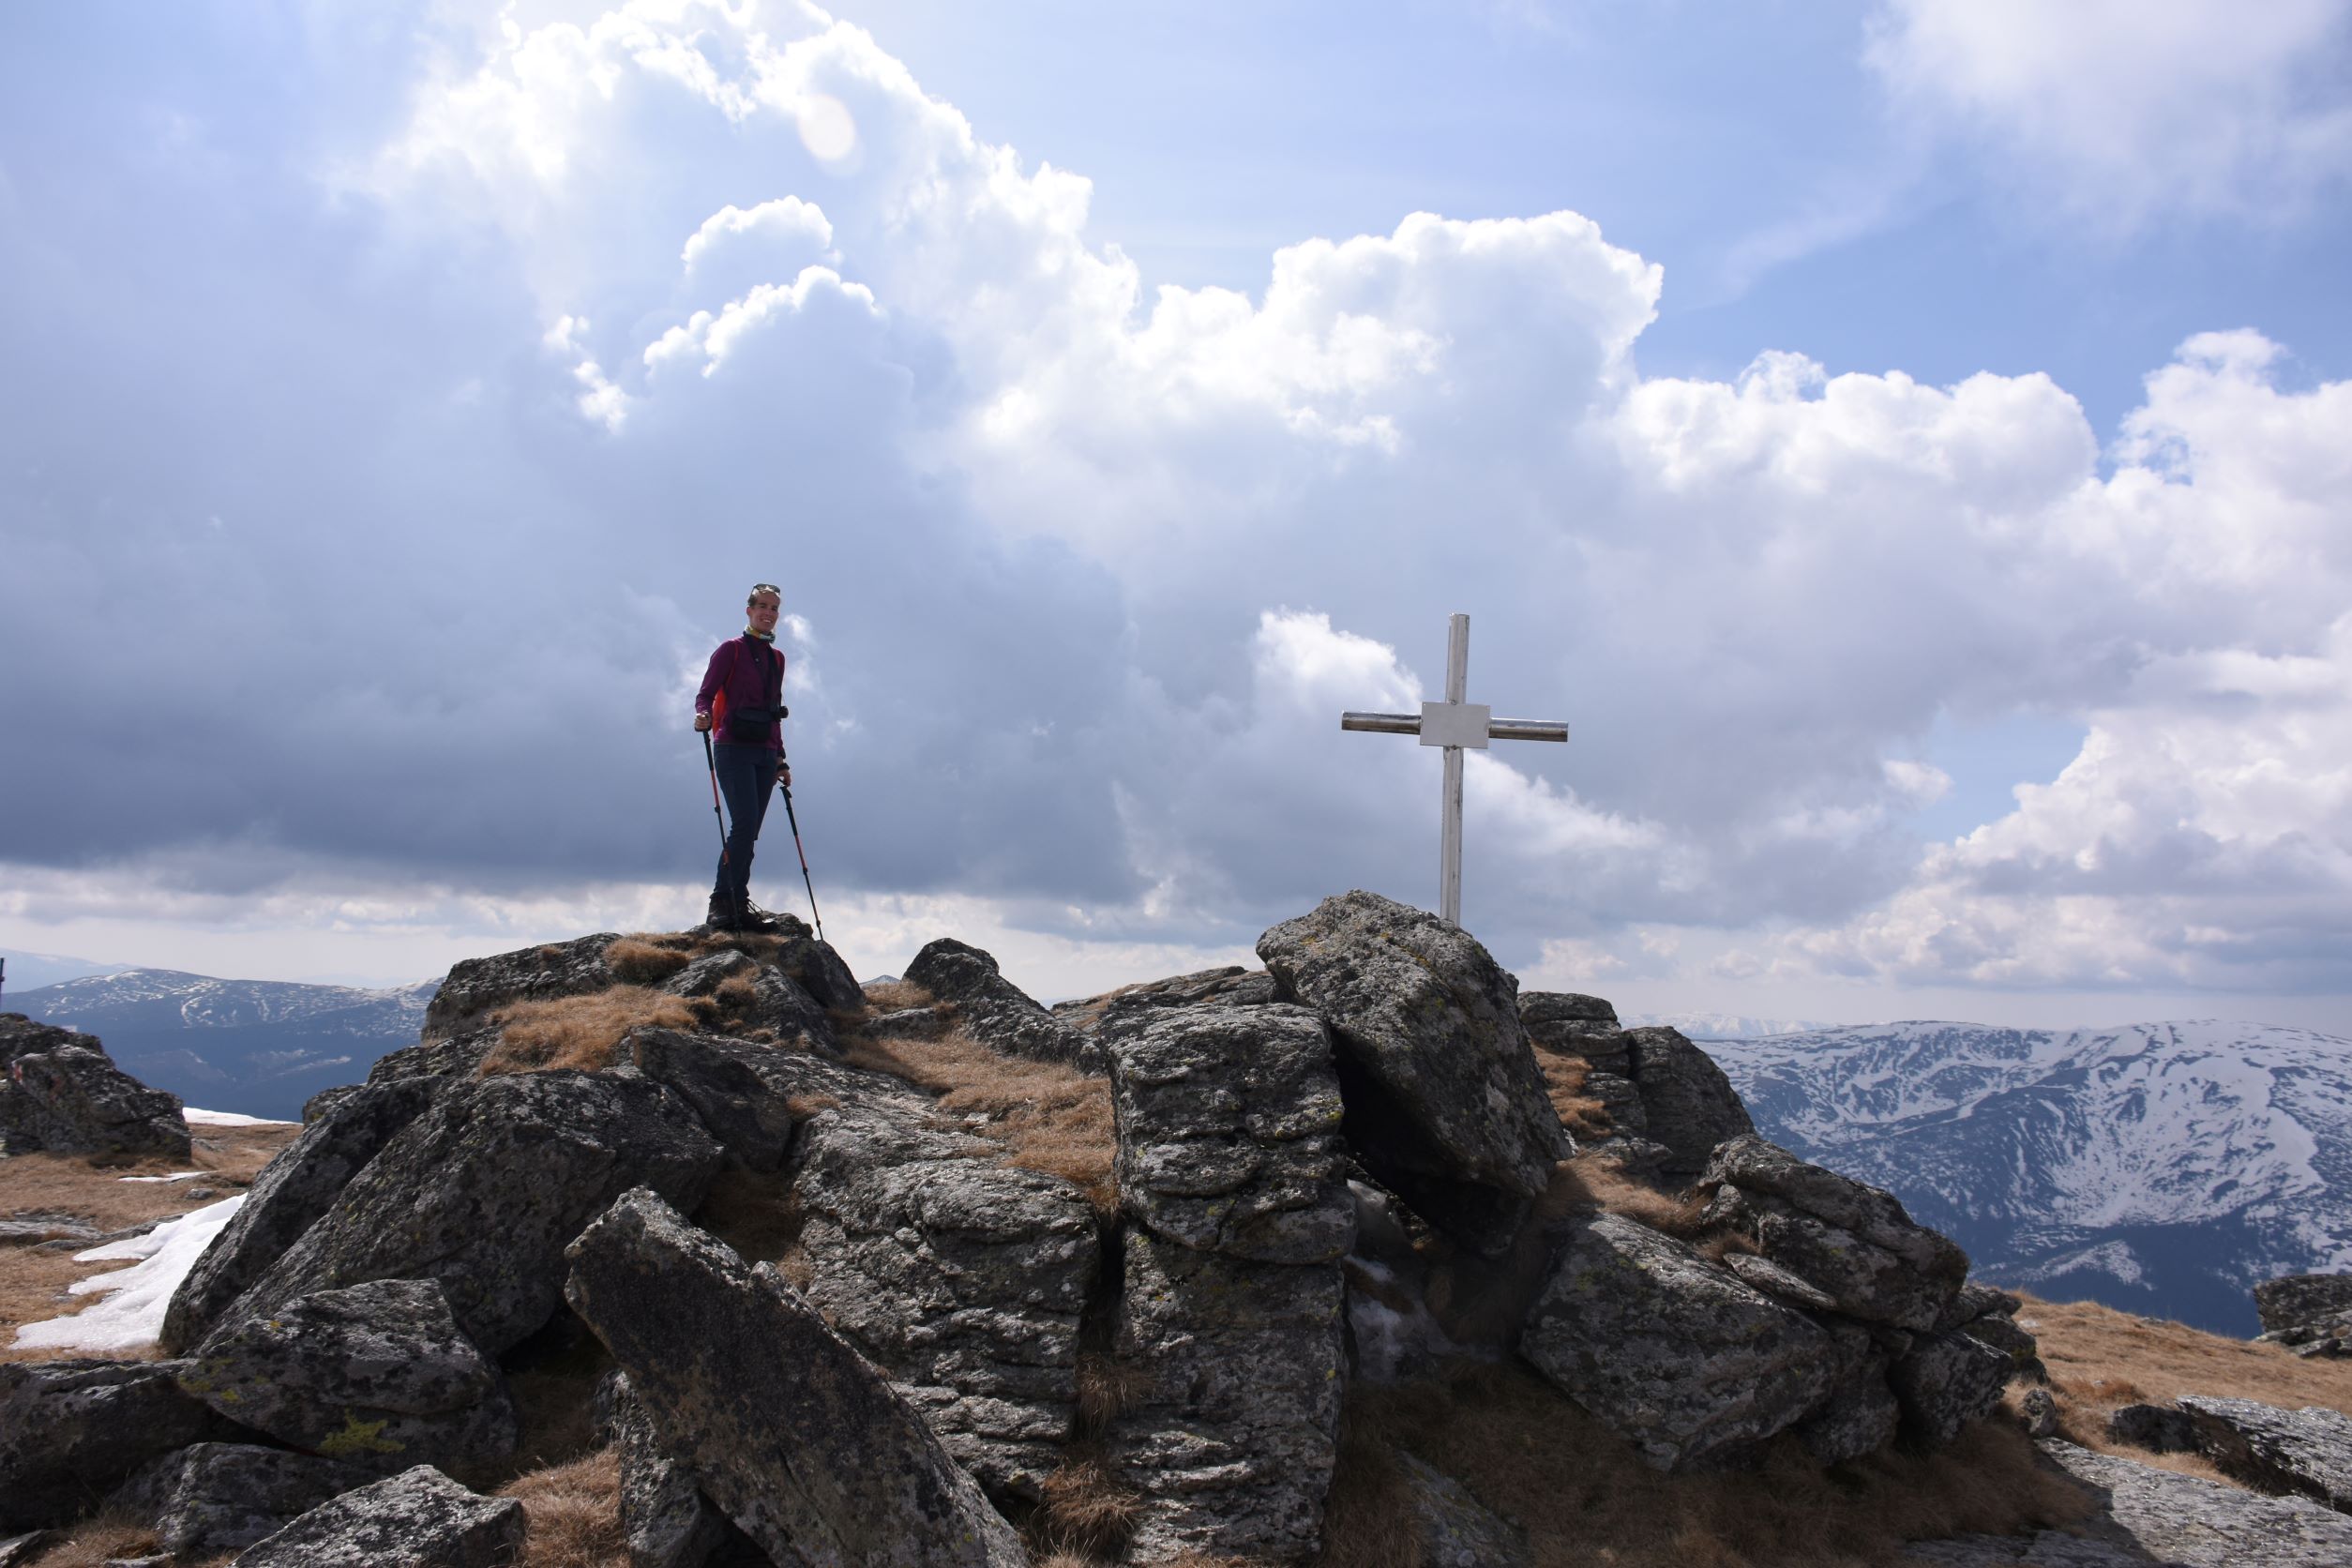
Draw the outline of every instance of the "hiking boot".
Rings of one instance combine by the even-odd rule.
[[[743,928],[732,901],[716,893],[710,899],[704,924],[713,931],[733,931]]]
[[[737,928],[746,931],[763,933],[773,933],[782,928],[779,917],[746,899],[744,913]]]

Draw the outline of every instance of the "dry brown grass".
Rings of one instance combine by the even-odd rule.
[[[2292,1409],[2314,1404],[2352,1414],[2352,1362],[2297,1358],[2284,1347],[2215,1335],[2169,1320],[2147,1319],[2088,1302],[2053,1304],[2027,1294],[2018,1319],[2036,1335],[2058,1408],[2062,1436],[2083,1446],[2209,1479],[2229,1480],[2200,1455],[2163,1455],[2112,1442],[2106,1436],[2107,1416],[2121,1406],[2138,1403],[2167,1404],[2181,1394],[2244,1398]]]
[[[913,982],[899,979],[868,983],[862,988],[867,1007],[873,1011],[887,1012],[932,1006],[937,1000],[927,989]]]
[[[1603,1102],[1583,1093],[1591,1064],[1580,1055],[1557,1053],[1536,1045],[1532,1052],[1546,1083],[1548,1098],[1563,1123],[1577,1140],[1596,1140],[1612,1136],[1614,1123]]]
[[[240,1191],[300,1129],[274,1123],[259,1127],[204,1126],[196,1129],[191,1160],[182,1164],[154,1158],[99,1162],[84,1156],[30,1153],[0,1159],[0,1215],[29,1212],[69,1214],[83,1220],[103,1234],[180,1215]],[[97,1244],[87,1242],[52,1251],[35,1244],[0,1247],[0,1361],[43,1361],[83,1353],[71,1350],[19,1349],[14,1345],[16,1330],[25,1324],[73,1313],[95,1304],[100,1296],[70,1296],[68,1287],[85,1277],[133,1266],[128,1260],[77,1263],[72,1254]],[[159,1175],[186,1169],[204,1170],[205,1177],[180,1183],[126,1182],[124,1176]],[[130,1359],[147,1359],[154,1351],[120,1352]],[[212,1196],[199,1199],[190,1193],[207,1188]]]
[[[1117,1212],[1117,1199],[1112,1168],[1116,1139],[1108,1081],[1060,1064],[1033,1062],[1000,1054],[957,1030],[934,1039],[878,1038],[853,1033],[840,1036],[848,1063],[891,1075],[937,1094],[941,1110],[955,1117],[985,1114],[989,1120],[968,1130],[1003,1148],[1003,1163],[1059,1176],[1072,1182],[1104,1215]]]
[[[140,1557],[158,1551],[158,1539],[154,1530],[124,1514],[106,1510],[70,1528],[29,1561],[37,1568],[98,1568],[110,1559]]]
[[[503,1027],[501,1036],[476,1070],[480,1077],[565,1068],[595,1071],[611,1066],[619,1042],[634,1028],[650,1026],[691,1031],[718,1018],[723,1005],[711,998],[681,998],[626,984],[582,995],[514,1003],[491,1013],[490,1021]]]
[[[617,1454],[609,1446],[561,1464],[533,1470],[501,1487],[499,1494],[521,1502],[528,1519],[528,1535],[520,1568],[627,1568],[629,1560],[619,1510],[620,1479]]]
[[[1641,1463],[1626,1444],[1531,1372],[1509,1363],[1457,1365],[1447,1378],[1401,1387],[1354,1389],[1323,1563],[1384,1565],[1381,1542],[1398,1530],[1389,1451],[1411,1452],[1470,1489],[1485,1505],[1524,1530],[1540,1566],[1606,1562],[1620,1568],[1858,1568],[1893,1560],[1902,1542],[1979,1530],[1998,1533],[2064,1526],[2083,1516],[2088,1506],[2078,1490],[2038,1467],[2030,1441],[2004,1422],[1979,1423],[1952,1446],[1930,1455],[1884,1454],[1824,1471],[1790,1438],[1774,1441],[1755,1471],[1696,1476],[1665,1476]]]
[[[650,986],[662,984],[692,962],[695,956],[687,942],[673,937],[654,938],[637,933],[621,937],[607,946],[604,956],[607,964],[618,979],[626,983]]]

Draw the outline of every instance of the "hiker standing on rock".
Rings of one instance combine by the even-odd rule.
[[[711,657],[696,699],[694,728],[716,740],[712,763],[716,787],[725,797],[730,821],[709,905],[708,923],[714,929],[776,930],[776,918],[751,902],[746,888],[755,848],[770,795],[779,782],[789,789],[792,776],[783,760],[780,722],[786,712],[782,698],[786,657],[774,644],[774,629],[780,614],[780,589],[765,582],[753,585],[746,603],[746,627],[742,635],[720,643]]]

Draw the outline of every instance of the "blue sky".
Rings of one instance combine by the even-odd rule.
[[[1529,985],[1596,990],[1630,1009],[2067,1024],[2204,1013],[2352,1030],[2352,6],[1920,0],[1758,5],[692,5],[17,7],[0,23],[0,944],[252,976],[408,978],[490,947],[695,917],[712,824],[681,701],[753,577],[786,583],[800,804],[831,931],[862,973],[895,969],[932,934],[980,941],[1042,995],[1243,958],[1258,929],[1348,885],[1434,897],[1436,759],[1409,744],[1336,732],[1339,709],[1407,704],[1440,683],[1446,613],[1473,614],[1472,699],[1576,726],[1568,748],[1501,747],[1471,767],[1466,920]],[[792,908],[788,848],[770,835],[768,902]]]

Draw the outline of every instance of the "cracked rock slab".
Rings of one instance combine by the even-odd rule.
[[[783,1568],[1025,1568],[1027,1558],[1016,1535],[909,1404],[770,1264],[753,1269],[724,1244],[686,1222],[654,1193],[641,1189],[623,1196],[572,1244],[566,1297],[614,1355],[665,1452],[692,1473],[700,1488]]]
[[[1325,1499],[1334,1465],[1345,1365],[1342,1274],[1337,1264],[1289,1265],[1257,1262],[1197,1251],[1133,1227],[1124,1233],[1124,1273],[1114,1353],[1121,1365],[1142,1373],[1145,1392],[1108,1429],[1106,1442],[1114,1469],[1142,1498],[1129,1560],[1164,1563],[1191,1553],[1290,1561],[1311,1557],[1319,1542]]]
[[[1844,1366],[1837,1342],[1805,1316],[1760,1293],[1683,1244],[1619,1215],[1600,1214],[1572,1218],[1556,1228],[1550,1273],[1525,1319],[1519,1352],[1560,1389],[1636,1447],[1646,1462],[1660,1470],[1684,1470],[1731,1456],[1796,1423],[1829,1397]]]
[[[812,1271],[807,1297],[922,1413],[945,1448],[994,1495],[1036,1500],[1076,1421],[1079,1319],[1102,1263],[1097,1218],[1079,1191],[1063,1178],[976,1158],[970,1140],[924,1126],[912,1107],[868,1101],[824,1112],[807,1124],[793,1161],[796,1192],[808,1216],[800,1239]]]
[[[2244,1399],[2183,1396],[2174,1402],[2193,1425],[2195,1447],[2227,1474],[2267,1491],[2300,1493],[2343,1513],[2352,1513],[2352,1419],[2334,1410],[2315,1407],[2287,1410]]]
[[[1191,1247],[1270,1263],[1326,1262],[1346,1255],[1354,1238],[1354,1203],[1346,1186],[1341,1132],[1343,1107],[1327,1030],[1312,1011],[1281,1003],[1236,1007],[1210,1004],[1164,1011],[1135,1033],[1112,1035],[1108,1046],[1118,1140],[1116,1167],[1122,1207],[1158,1234]]]

